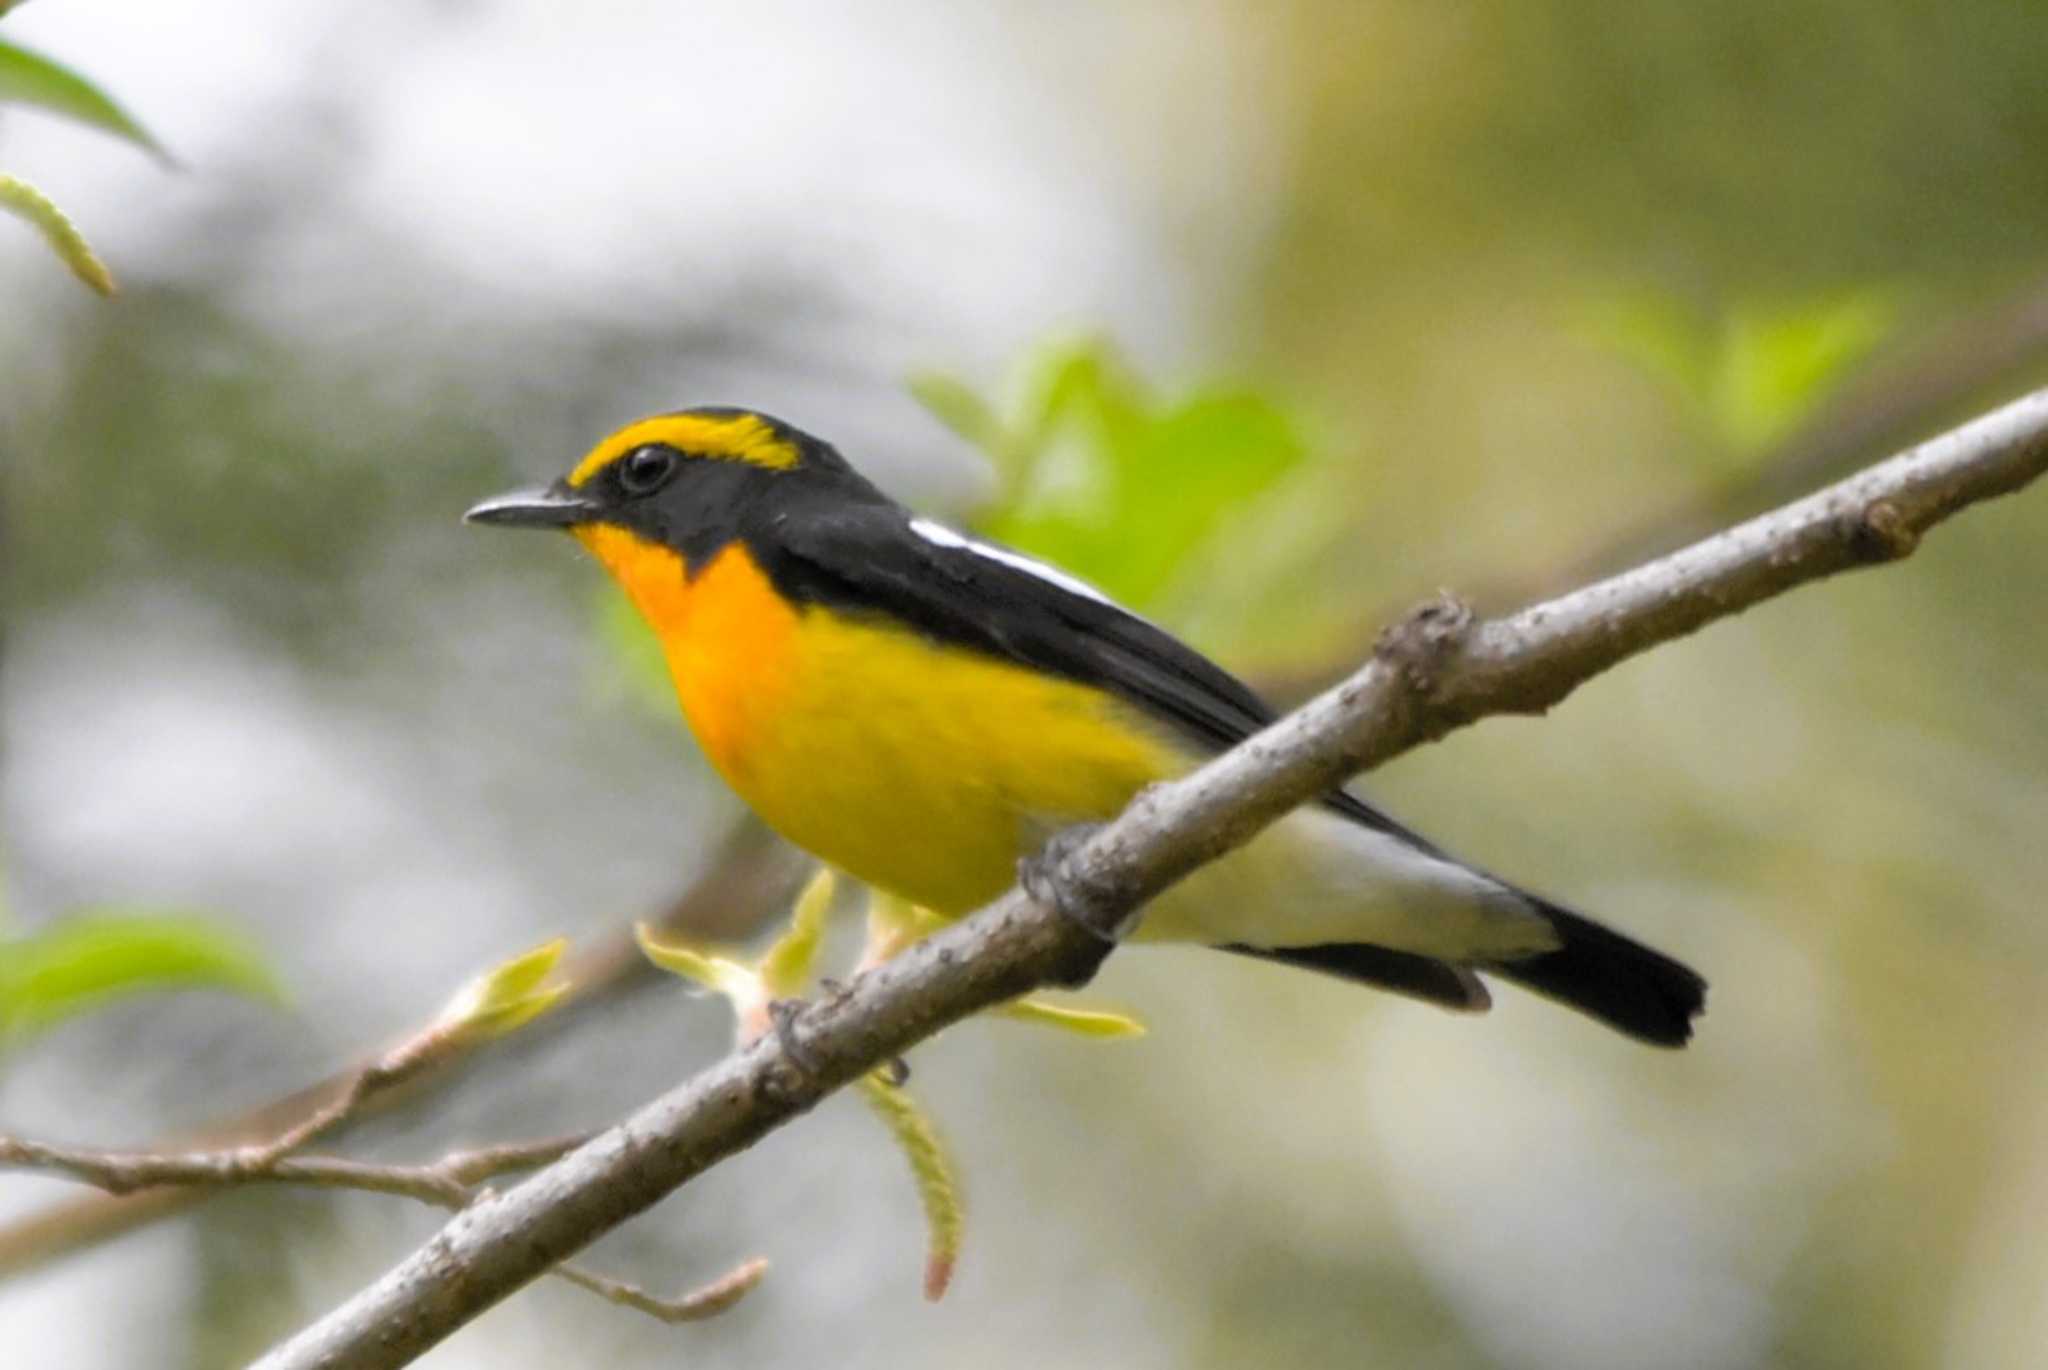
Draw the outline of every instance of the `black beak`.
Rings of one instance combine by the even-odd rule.
[[[464,522],[515,527],[566,528],[591,520],[598,510],[594,504],[559,484],[548,487],[533,487],[509,492],[486,500],[469,509],[464,516]]]

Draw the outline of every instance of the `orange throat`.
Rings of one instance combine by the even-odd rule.
[[[693,576],[679,552],[612,525],[592,524],[573,529],[575,536],[622,586],[661,642],[681,709],[706,753],[722,773],[742,791],[761,723],[774,716],[777,692],[788,678],[788,663],[798,624],[798,612],[778,593],[742,541],[727,545]]]

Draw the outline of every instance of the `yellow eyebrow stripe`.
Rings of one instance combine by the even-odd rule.
[[[656,416],[635,422],[606,438],[577,464],[566,479],[570,487],[580,487],[625,453],[648,443],[665,443],[693,456],[742,461],[770,469],[790,469],[799,463],[798,449],[761,418],[751,414],[717,415],[682,413]]]

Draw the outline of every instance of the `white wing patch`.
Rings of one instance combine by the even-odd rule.
[[[1108,597],[1091,585],[1056,568],[1017,553],[971,539],[945,526],[923,518],[913,518],[909,524],[910,531],[933,545],[954,550],[962,550],[1034,576],[1069,592],[1105,605],[1116,607]]]

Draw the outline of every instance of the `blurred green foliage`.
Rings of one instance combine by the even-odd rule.
[[[957,378],[933,373],[912,378],[911,391],[933,415],[991,459],[998,480],[994,496],[972,514],[976,529],[1089,579],[1120,600],[1139,608],[1155,607],[1187,566],[1201,559],[1228,525],[1302,466],[1308,451],[1297,424],[1272,401],[1248,387],[1211,381],[1170,399],[1155,392],[1100,338],[1042,346],[1022,363],[1009,405],[983,398]]]
[[[1741,300],[1715,318],[1668,294],[1645,291],[1624,295],[1591,313],[1593,336],[1663,381],[1715,441],[1717,472],[1748,466],[1791,435],[1893,332],[1900,314],[1895,291],[1868,287],[1791,304]]]
[[[262,952],[252,941],[210,920],[192,915],[104,908],[77,912],[30,934],[0,942],[0,1047],[14,1045],[65,1020],[135,994],[193,989],[220,990],[279,1001],[283,996]]]

